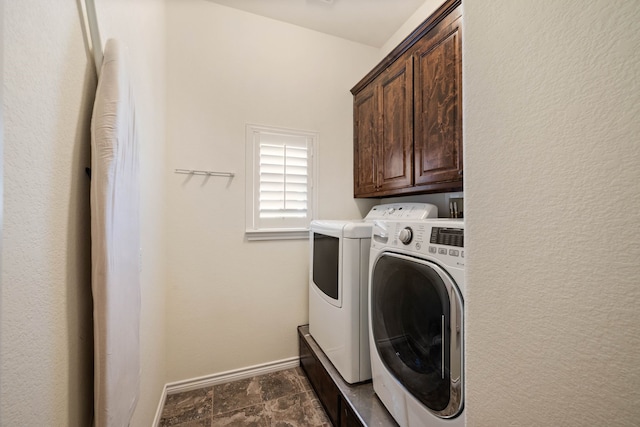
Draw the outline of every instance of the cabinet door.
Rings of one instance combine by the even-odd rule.
[[[461,11],[459,7],[441,21],[429,34],[416,44],[415,59],[415,124],[416,129],[415,150],[415,185],[422,185],[462,180],[463,163],[462,152],[462,104],[461,37]]]
[[[378,189],[381,191],[409,187],[413,186],[413,68],[412,63],[414,59],[410,56],[406,59],[401,58],[389,67],[379,78],[379,106],[380,112],[379,145]]]
[[[376,167],[378,152],[378,105],[375,87],[373,83],[354,96],[354,196],[375,192],[377,186]]]

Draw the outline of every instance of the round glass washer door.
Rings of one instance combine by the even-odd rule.
[[[386,368],[411,394],[435,415],[442,418],[453,418],[461,412],[463,405],[463,308],[461,295],[455,283],[445,270],[430,261],[392,253],[382,253],[376,261],[371,276],[371,323],[375,349]]]

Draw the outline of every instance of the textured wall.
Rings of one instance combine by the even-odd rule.
[[[89,164],[89,123],[95,80],[94,71],[87,59],[77,6],[74,2],[56,1],[54,6],[48,2],[27,0],[18,2],[4,2],[4,111],[5,115],[4,194],[4,231],[2,247],[2,379],[0,417],[2,426],[85,426],[90,424],[92,409],[92,336],[90,278],[89,182],[83,168]]]
[[[3,87],[0,87],[0,254],[2,253],[3,231],[3,226],[4,222],[3,218],[4,206],[4,133],[4,92]],[[4,82],[4,3],[0,1],[0,81]],[[0,256],[0,321],[2,317],[2,273],[2,256]],[[2,329],[0,326],[0,344],[2,341]],[[2,362],[2,354],[0,350],[0,367]],[[0,385],[2,381],[1,376],[2,374],[0,369]],[[0,403],[1,401],[1,389],[0,391]]]
[[[90,270],[89,182],[83,169],[90,164],[89,127],[96,82],[92,59],[85,47],[78,2],[25,0],[18,2],[4,2],[4,107],[5,116],[4,197],[5,211],[2,247],[2,371],[0,424],[10,426],[89,426],[91,421],[93,392]],[[141,340],[143,363],[141,395],[132,426],[148,426],[152,422],[164,382],[164,221],[162,213],[164,185],[164,2],[160,0],[98,0],[96,4],[104,40],[108,37],[119,37],[129,46],[138,110],[141,150],[142,213],[143,217],[142,240],[143,251]]]
[[[640,95],[637,81],[640,68],[640,7],[636,1],[562,1],[464,0],[464,101],[465,177],[467,248],[467,389],[466,413],[469,426],[586,426],[633,426],[640,421],[640,288],[638,284],[640,276],[640,166]]]
[[[168,218],[169,284],[167,303],[168,380],[180,380],[297,356],[296,326],[307,322],[308,240],[257,242],[245,242],[245,122],[319,131],[319,210],[322,218],[359,218],[371,203],[354,201],[352,195],[352,99],[349,89],[375,64],[376,49],[221,6],[202,0],[168,1],[168,149],[170,167],[234,171],[235,179],[195,177],[188,181],[184,175],[172,175],[169,180]]]

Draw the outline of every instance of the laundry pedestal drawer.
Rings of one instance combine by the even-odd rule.
[[[371,381],[350,385],[344,381],[338,372],[310,335],[308,325],[298,326],[300,357],[300,363],[312,386],[334,426],[339,427],[397,427],[397,424],[374,393]]]

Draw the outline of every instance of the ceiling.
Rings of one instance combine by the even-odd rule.
[[[215,3],[307,28],[371,46],[380,48],[426,0],[207,0]]]

